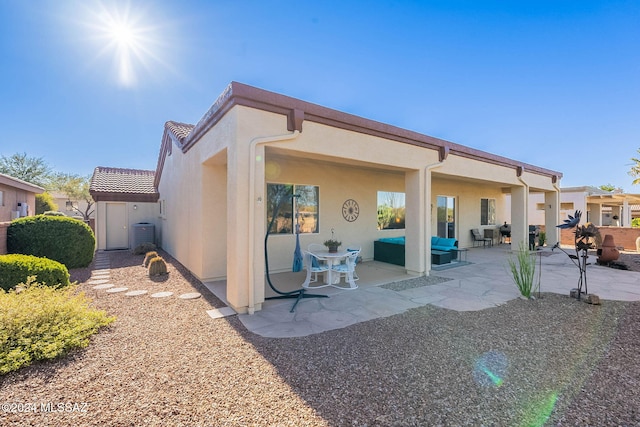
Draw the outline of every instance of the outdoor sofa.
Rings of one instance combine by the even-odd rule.
[[[382,238],[374,242],[374,260],[402,266],[405,266],[405,236],[400,237]],[[431,241],[431,250],[436,251],[451,252],[458,249],[458,240],[451,238],[443,238],[435,236],[432,236]],[[451,258],[455,258],[454,253]]]

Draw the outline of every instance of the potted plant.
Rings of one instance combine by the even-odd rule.
[[[341,242],[334,239],[329,239],[324,242],[324,245],[328,247],[330,253],[332,253],[337,252],[338,248],[342,243]]]
[[[324,241],[324,245],[328,247],[330,253],[334,253],[338,251],[338,247],[343,243],[335,239],[334,234],[334,229],[332,229],[331,232],[332,235],[331,239]]]

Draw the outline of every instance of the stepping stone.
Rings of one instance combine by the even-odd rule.
[[[189,293],[183,294],[178,297],[181,299],[188,299],[186,300],[192,299],[196,299],[201,297],[201,294],[196,292],[192,293]]]
[[[137,296],[146,294],[149,292],[146,290],[137,290],[133,291],[130,291],[125,293],[125,296]]]
[[[97,280],[91,280],[88,282],[86,282],[90,285],[98,285],[103,284],[109,282],[109,280],[107,279],[101,279]]]
[[[115,288],[111,288],[106,290],[107,293],[115,293],[127,291],[129,289],[126,287],[119,287]]]
[[[221,318],[233,315],[237,314],[236,313],[232,308],[228,307],[221,307],[223,308],[208,310],[206,311],[209,316],[214,319]]]
[[[110,273],[110,269],[97,269],[92,271],[92,274],[96,275],[99,274],[108,274]]]
[[[96,290],[104,289],[108,289],[114,287],[114,285],[112,284],[100,284],[102,285],[93,286],[93,289],[98,289]]]
[[[154,298],[161,298],[168,297],[173,295],[173,292],[166,291],[164,292],[160,292],[149,295]]]
[[[94,265],[95,269],[99,270],[104,269],[108,269],[110,268],[110,264],[106,264],[102,265]]]
[[[103,275],[99,275],[91,276],[90,280],[97,280],[110,279],[110,275],[106,274],[101,274]]]

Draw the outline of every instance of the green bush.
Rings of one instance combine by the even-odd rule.
[[[36,280],[44,285],[53,287],[69,285],[69,274],[67,268],[59,262],[45,258],[30,255],[12,254],[7,255],[0,255],[0,288],[4,290],[8,290],[13,288],[20,283],[25,283],[29,276],[35,276]]]
[[[86,267],[91,263],[95,249],[95,235],[89,226],[83,222],[69,217],[38,215],[37,216],[20,218],[12,221],[7,230],[7,251],[10,253],[25,254],[48,258],[61,262],[69,269]]]
[[[0,291],[0,333],[0,375],[16,370],[35,361],[55,358],[64,355],[72,349],[86,347],[89,342],[89,337],[97,332],[99,328],[108,325],[114,321],[116,317],[109,317],[105,312],[91,308],[88,299],[84,294],[75,292],[75,285],[62,289],[55,289],[33,282],[34,278],[30,277],[20,289],[7,292]]]
[[[155,244],[149,242],[145,242],[140,244],[134,248],[133,253],[135,255],[140,255],[145,254],[152,251],[155,251],[157,248]]]
[[[46,211],[42,214],[44,215],[51,216],[67,216],[63,213],[58,211]]]
[[[35,198],[36,200],[36,209],[35,214],[41,214],[47,211],[57,211],[58,207],[54,200],[52,195],[47,192],[40,194],[36,194]]]

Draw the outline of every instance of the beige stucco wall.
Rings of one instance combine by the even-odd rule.
[[[464,248],[472,247],[471,229],[478,228],[482,234],[484,229],[494,229],[503,223],[504,219],[501,214],[506,208],[506,198],[500,187],[496,184],[492,185],[469,182],[462,183],[458,181],[452,181],[445,178],[433,179],[433,184],[431,204],[433,207],[431,211],[431,218],[432,230],[436,229],[437,221],[436,212],[437,196],[449,196],[455,198],[457,218],[454,218],[456,225],[456,237],[459,242],[459,247]],[[483,198],[496,200],[496,225],[480,225],[481,211],[481,202]]]
[[[159,225],[159,203],[141,202],[103,202],[96,202],[95,214],[96,218],[96,230],[95,230],[97,250],[106,250],[107,221],[106,214],[106,205],[109,203],[121,203],[126,205],[126,221],[129,232],[129,246],[131,249],[134,241],[133,232],[133,225],[138,223],[145,222],[150,223],[155,225],[156,243],[160,241],[160,235],[161,231]]]
[[[18,210],[18,203],[27,203],[29,209],[28,216],[32,216],[35,215],[35,193],[18,188],[6,185],[0,183],[0,189],[3,193],[3,201],[0,207],[0,222],[5,221],[10,221],[12,219],[12,212]]]
[[[226,145],[236,138],[237,111],[232,110],[191,149],[185,154],[175,144],[172,148],[172,154],[165,158],[161,177],[158,188],[160,199],[164,201],[165,213],[159,221],[162,248],[172,255],[201,280],[214,280],[226,277],[227,229],[226,200],[227,194],[227,154]]]

